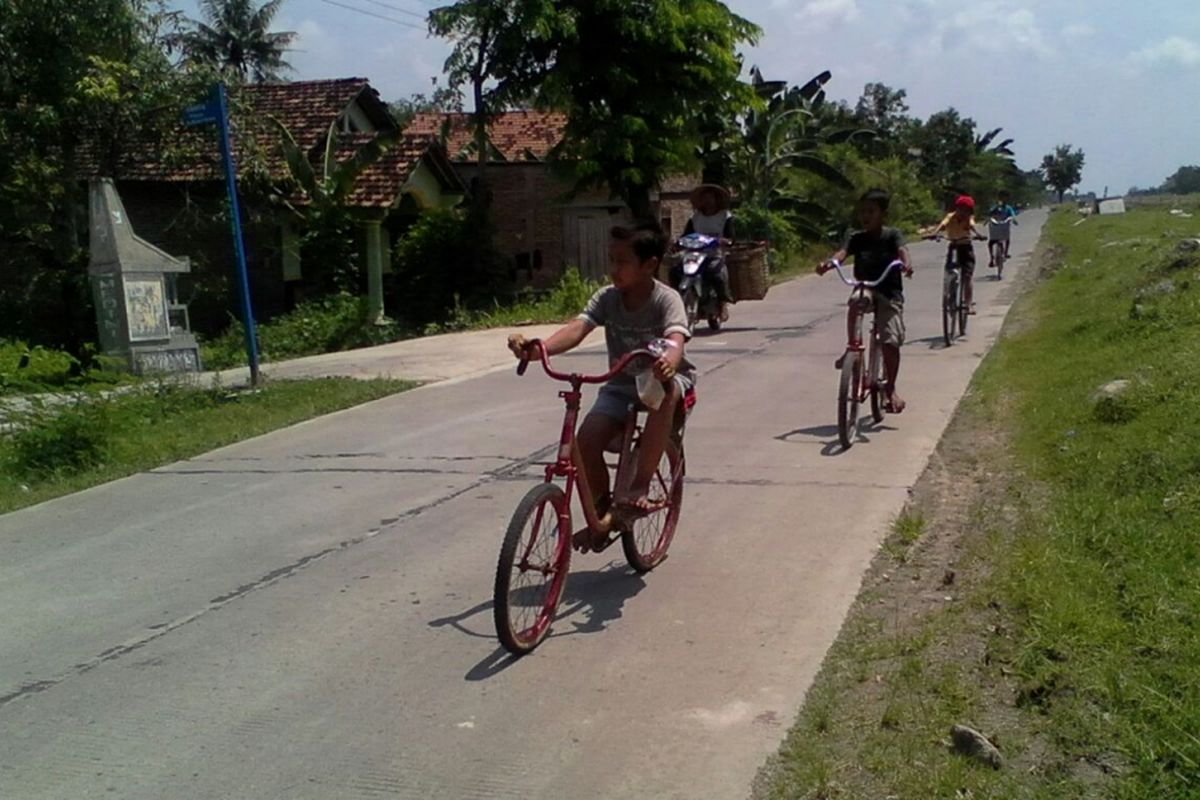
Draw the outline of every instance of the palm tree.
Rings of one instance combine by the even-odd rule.
[[[177,41],[187,62],[216,68],[244,80],[249,78],[257,82],[280,79],[281,72],[292,69],[283,56],[297,36],[296,32],[274,32],[269,30],[272,21],[284,0],[271,0],[256,8],[251,0],[199,0],[203,21],[189,20],[190,29],[179,35]]]

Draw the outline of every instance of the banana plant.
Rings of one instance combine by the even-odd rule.
[[[848,142],[856,137],[874,136],[873,131],[852,128],[826,130],[822,117],[817,113],[825,100],[825,86],[833,75],[827,69],[802,85],[790,87],[783,81],[767,81],[755,67],[751,72],[752,87],[762,102],[762,108],[749,110],[744,119],[738,140],[731,148],[731,171],[734,189],[741,203],[769,211],[785,214],[794,227],[811,235],[824,236],[829,226],[831,213],[818,203],[799,196],[789,188],[788,173],[797,169],[815,175],[840,188],[853,189],[853,184],[845,174],[821,157],[822,147]]]
[[[283,192],[281,202],[298,217],[303,231],[300,241],[303,263],[313,265],[317,282],[327,292],[356,292],[361,280],[354,213],[347,203],[361,174],[396,144],[403,132],[398,128],[381,133],[358,148],[351,157],[341,162],[337,160],[337,121],[331,125],[324,138],[322,154],[316,164],[281,121],[272,119],[281,134],[281,148],[294,186],[299,192]]]

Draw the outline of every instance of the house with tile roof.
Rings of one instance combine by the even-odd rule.
[[[585,277],[602,281],[607,279],[609,229],[630,219],[630,211],[622,202],[599,190],[570,196],[571,181],[551,164],[552,151],[562,139],[567,116],[554,112],[519,110],[502,113],[494,118],[488,130],[488,185],[492,196],[491,209],[498,249],[513,260],[516,280],[541,287],[553,285],[568,267],[577,267]],[[437,137],[467,184],[472,186],[477,172],[476,145],[468,113],[419,113],[406,126],[405,135]],[[681,233],[691,212],[687,192],[698,182],[698,176],[679,176],[668,179],[654,196],[664,230],[674,234]]]
[[[195,220],[216,218],[223,203],[223,179],[215,137],[210,129],[180,129],[170,147],[130,142],[115,159],[84,150],[82,156],[88,177],[113,177],[133,225],[145,238],[169,252],[192,256],[194,261],[226,272],[231,260],[227,237],[181,235]],[[399,134],[388,108],[365,78],[245,85],[233,104],[232,123],[235,154],[243,182],[286,180],[289,176],[277,124],[284,126],[315,165],[323,158],[327,135],[335,131],[335,160],[342,163],[381,133]],[[405,131],[384,155],[361,172],[347,201],[359,223],[368,289],[373,314],[384,315],[384,276],[390,269],[390,244],[423,210],[453,206],[462,201],[465,188],[444,147],[430,136]],[[258,317],[266,318],[287,308],[306,295],[308,280],[300,258],[299,229],[292,213],[280,208],[247,208],[252,289]],[[299,196],[292,203],[304,204],[306,198]],[[214,303],[223,314],[225,304]]]

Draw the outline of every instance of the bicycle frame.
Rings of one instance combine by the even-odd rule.
[[[865,351],[862,332],[862,317],[864,313],[873,313],[873,296],[868,294],[884,281],[890,274],[893,269],[905,267],[901,260],[892,261],[878,279],[873,281],[862,281],[846,277],[841,264],[835,261],[831,262],[838,273],[840,279],[852,290],[848,305],[848,331],[853,331],[848,340],[846,351],[861,353]],[[876,322],[872,321],[872,349],[878,345],[880,337]],[[869,387],[864,380],[860,399],[864,399]],[[870,359],[873,362],[873,352]],[[867,311],[868,305],[871,310]]]
[[[589,530],[607,533],[596,508],[576,440],[578,422],[581,406],[583,385],[606,383],[624,370],[637,358],[656,358],[653,353],[643,348],[624,355],[605,375],[587,376],[576,373],[561,373],[552,368],[540,341],[534,340],[530,344],[536,344],[544,370],[549,377],[570,384],[571,389],[558,392],[566,406],[556,459],[545,467],[544,481],[549,484],[559,477],[565,480],[564,492],[568,499],[576,492]],[[632,407],[624,425],[613,488],[614,493],[618,493],[632,481],[636,463],[632,457],[634,437],[637,431],[637,411]],[[523,359],[518,368],[518,374],[523,374],[529,362]],[[568,502],[565,522],[570,525],[570,511]]]

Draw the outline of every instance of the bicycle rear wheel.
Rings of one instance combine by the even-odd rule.
[[[683,492],[684,462],[681,446],[674,441],[668,441],[649,490],[648,498],[654,510],[633,520],[629,530],[623,532],[621,538],[623,551],[630,566],[639,573],[649,572],[664,560],[673,537],[680,515]]]
[[[506,650],[516,655],[524,655],[538,646],[548,633],[565,587],[571,553],[571,536],[568,503],[563,491],[553,483],[543,483],[530,490],[519,503],[507,529],[498,562],[494,588],[493,611],[498,638]]]
[[[959,293],[957,275],[952,271],[947,273],[944,282],[942,309],[943,332],[945,345],[949,348],[953,343],[958,315],[956,305]]]
[[[1002,280],[1003,269],[1006,258],[1004,251],[1004,247],[1003,243],[997,248],[998,252],[995,259],[996,271],[996,280]]]
[[[862,354],[858,352],[847,352],[844,357],[841,372],[838,401],[838,427],[839,441],[844,449],[849,449],[857,438],[859,427],[859,392],[862,370]]]

